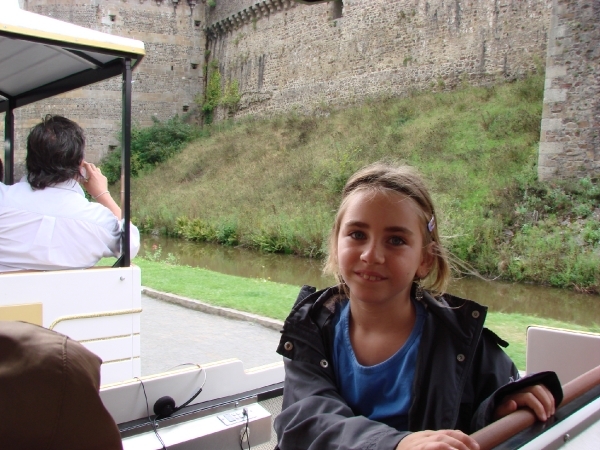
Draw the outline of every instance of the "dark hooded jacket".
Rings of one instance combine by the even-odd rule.
[[[545,383],[555,397],[557,405],[563,397],[560,385],[554,373],[546,373],[521,379],[515,366],[501,348],[509,345],[483,326],[488,308],[471,301],[448,295],[439,300],[426,293],[422,301],[428,314],[422,333],[412,391],[412,401],[409,413],[409,431],[456,429],[471,433],[490,423],[496,405],[504,395],[534,384]],[[312,287],[304,286],[284,326],[278,351],[283,357],[286,371],[282,410],[275,420],[279,450],[329,449],[346,450],[362,449],[393,450],[408,433],[355,414],[338,391],[332,360],[333,337],[334,333],[333,318],[336,310],[346,300],[337,287],[317,292]]]

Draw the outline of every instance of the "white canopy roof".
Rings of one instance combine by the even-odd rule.
[[[100,32],[19,9],[18,0],[2,0],[0,6],[0,112],[6,111],[9,98],[14,100],[15,108],[38,100],[115,76],[122,72],[122,60],[130,57],[134,66],[145,56],[144,42]]]

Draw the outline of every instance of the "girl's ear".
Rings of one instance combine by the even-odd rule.
[[[426,278],[430,272],[435,260],[435,257],[433,249],[435,242],[431,242],[422,249],[422,257],[421,262],[417,270],[416,275],[419,279]]]

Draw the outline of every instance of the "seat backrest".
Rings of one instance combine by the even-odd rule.
[[[98,355],[104,361],[101,368],[102,384],[113,383],[140,375],[141,370],[140,357],[141,272],[138,266],[76,270],[11,272],[0,275],[0,320],[19,320],[37,324],[68,336]]]
[[[526,372],[529,374],[548,370],[556,372],[563,385],[586,372],[600,365],[600,334],[537,326],[530,326],[527,331],[527,341]]]

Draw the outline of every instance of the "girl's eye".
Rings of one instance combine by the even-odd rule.
[[[355,231],[351,233],[350,232],[349,236],[354,239],[358,240],[365,239],[365,233],[361,231]]]
[[[404,244],[405,242],[403,239],[397,236],[394,236],[389,239],[389,243],[394,246],[399,246]]]

